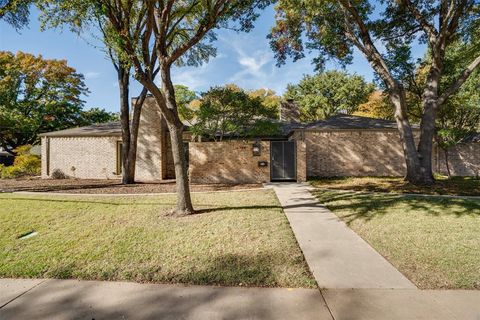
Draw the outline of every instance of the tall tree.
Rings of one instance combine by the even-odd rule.
[[[195,112],[196,123],[191,128],[193,135],[216,141],[221,141],[227,136],[231,138],[247,137],[263,135],[264,136],[274,135],[278,133],[278,127],[275,121],[278,111],[277,106],[269,107],[265,105],[260,97],[251,97],[249,93],[231,86],[221,87],[214,87],[202,94],[200,106]]]
[[[275,118],[279,118],[279,114],[281,105],[282,98],[278,95],[276,93],[274,90],[266,88],[263,88],[259,89],[251,90],[247,91],[247,92],[251,99],[252,98],[259,98],[261,101],[263,106],[268,109],[272,110],[276,110],[277,117]]]
[[[42,57],[20,52],[15,53],[0,51],[0,146],[12,154],[14,154],[13,150],[19,146],[38,142],[38,134],[45,132],[63,129],[79,125],[83,120],[82,115],[83,102],[81,96],[88,93],[81,74],[77,73],[75,69],[67,65],[66,60],[49,60]]]
[[[373,92],[374,88],[374,84],[368,84],[362,76],[349,74],[341,71],[327,71],[312,76],[307,75],[297,84],[288,84],[285,96],[286,98],[295,100],[300,106],[300,116],[303,121],[311,121],[322,120],[338,113],[342,113],[351,114],[357,109],[359,105],[367,101],[369,94]]]
[[[381,80],[395,110],[395,117],[403,146],[407,170],[406,179],[414,184],[430,184],[434,182],[432,170],[432,147],[435,130],[435,120],[439,109],[449,97],[459,89],[480,63],[479,12],[480,1],[476,0],[455,0],[419,1],[405,0],[376,2],[363,0],[359,1],[343,0],[318,1],[280,0],[277,9],[277,22],[271,33],[271,44],[279,63],[284,62],[288,56],[298,59],[303,57],[305,48],[317,50],[319,55],[314,61],[318,67],[322,68],[326,59],[333,58],[343,63],[351,62],[354,48],[358,49],[367,59],[375,72]],[[422,109],[420,135],[417,146],[407,112],[406,93],[401,80],[413,73],[415,66],[411,58],[410,49],[416,40],[426,44],[431,58],[421,100]],[[444,71],[445,51],[455,41],[460,41],[465,45],[464,56],[468,61],[453,81],[444,88],[440,88],[440,82]],[[383,45],[385,51],[378,49],[379,44]]]
[[[103,109],[96,107],[86,110],[80,111],[80,119],[78,123],[79,126],[86,126],[92,124],[97,124],[111,122],[119,120],[119,114],[114,112],[108,112]]]
[[[18,30],[28,25],[29,20],[30,6],[35,1],[31,0],[0,0],[0,19],[6,22]]]
[[[376,90],[370,94],[367,101],[359,105],[357,109],[352,115],[361,116],[381,119],[394,120],[394,115],[390,102],[389,104],[388,96],[382,90]]]
[[[167,124],[170,135],[175,168],[177,191],[177,212],[187,214],[194,212],[190,196],[185,153],[183,146],[183,124],[179,116],[175,95],[175,91],[171,78],[172,65],[198,65],[216,53],[212,43],[216,38],[213,29],[223,27],[227,27],[247,31],[253,27],[253,22],[257,16],[257,10],[265,7],[271,1],[265,0],[230,1],[224,0],[201,1],[195,0],[182,1],[166,0],[136,1],[132,0],[113,1],[109,0],[99,0],[94,2],[111,26],[116,39],[116,44],[115,48],[118,55],[127,57],[133,64],[136,79],[153,95]],[[151,62],[158,58],[160,80],[159,86],[152,76]],[[128,22],[134,20],[141,27],[137,33],[125,26]]]
[[[142,20],[144,15],[131,13],[132,8],[120,6],[116,12],[116,19],[121,22],[118,26],[120,31],[116,30],[105,15],[102,6],[94,1],[69,1],[45,0],[38,3],[43,13],[42,17],[43,27],[56,27],[68,25],[74,33],[80,33],[89,31],[100,38],[103,44],[103,49],[110,60],[116,72],[119,91],[120,109],[120,119],[122,131],[122,184],[131,184],[135,182],[135,174],[138,136],[141,112],[148,91],[144,88],[137,98],[131,110],[130,89],[130,82],[132,74],[132,62],[128,55],[118,49],[120,45],[118,41],[117,32],[124,34],[133,34],[137,43],[143,27]],[[150,77],[154,79],[159,70],[155,70],[156,58],[154,57],[149,63]],[[115,1],[106,1],[105,3],[116,5]]]

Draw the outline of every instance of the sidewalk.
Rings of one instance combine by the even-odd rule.
[[[480,320],[480,291],[454,290],[419,290],[405,277],[367,243],[341,221],[329,210],[321,205],[309,192],[310,185],[291,183],[275,183],[267,185],[273,187],[284,210],[308,264],[321,290],[322,295],[332,315],[334,320],[390,320],[429,319],[442,320],[458,319],[465,320]]]
[[[22,279],[0,279],[0,320],[35,319],[43,320],[98,319],[179,319],[212,320],[221,319],[350,320],[476,320],[480,319],[480,291],[424,291],[412,289],[326,289],[321,291],[312,289],[255,288],[193,286],[146,284],[135,283],[67,280]]]
[[[339,289],[346,289],[350,288],[363,289],[393,288],[400,289],[416,289],[414,285],[366,242],[340,220],[328,209],[320,205],[314,196],[309,193],[307,185],[292,183],[272,184],[309,266],[320,288]]]
[[[331,316],[322,299],[320,292],[314,289],[254,288],[143,284],[123,282],[111,282],[70,280],[0,279],[0,320],[27,319],[64,320],[77,319],[181,319],[204,320],[230,319],[304,319],[332,320]]]

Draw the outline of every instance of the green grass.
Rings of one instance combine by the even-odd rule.
[[[420,288],[425,289],[480,289],[480,200],[455,198],[364,194],[348,192],[318,190],[314,192],[318,199],[343,220],[356,232]]]
[[[372,192],[401,193],[445,195],[480,196],[480,178],[472,177],[456,177],[448,178],[444,176],[437,176],[435,184],[428,186],[419,186],[411,184],[399,177],[344,177],[322,178],[317,178],[310,181],[314,187],[339,190],[365,191]]]
[[[121,280],[145,282],[255,286],[314,287],[315,283],[309,271],[293,234],[272,190],[242,192],[192,194],[196,209],[204,209],[198,214],[182,217],[167,215],[175,202],[175,195],[133,197],[43,196],[0,194],[0,277],[18,277],[37,278],[41,277],[107,280]],[[33,230],[37,231],[38,235],[28,239],[17,239],[21,235]]]

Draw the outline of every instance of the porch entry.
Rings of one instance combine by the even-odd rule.
[[[295,141],[271,141],[271,181],[296,181],[296,148]]]

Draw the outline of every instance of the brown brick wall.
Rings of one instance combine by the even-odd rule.
[[[467,143],[458,145],[448,151],[448,155],[450,171],[453,176],[480,176],[480,143]],[[436,148],[436,162],[434,166],[435,171],[445,175],[447,174],[444,151],[439,148]]]
[[[307,180],[306,155],[306,145],[305,141],[297,140],[296,143],[296,161],[297,169],[296,167],[297,173],[297,182],[304,182]]]
[[[47,161],[49,161],[49,174],[51,175],[54,170],[59,169],[65,174],[72,177],[86,179],[113,179],[121,177],[116,174],[117,168],[117,143],[122,138],[115,136],[111,137],[49,137],[49,158],[47,155],[47,150],[46,137],[42,138],[42,177],[47,178]]]
[[[190,178],[193,183],[249,183],[266,182],[270,181],[270,144],[267,140],[261,142],[262,151],[260,156],[253,156],[252,149],[253,141],[224,141],[222,142],[191,142],[189,145],[189,170]],[[267,161],[268,167],[258,167],[258,161]]]
[[[402,147],[397,131],[342,130],[344,131],[304,131],[306,146],[306,164],[308,177],[323,176],[400,176],[404,174],[405,170],[405,166]]]

